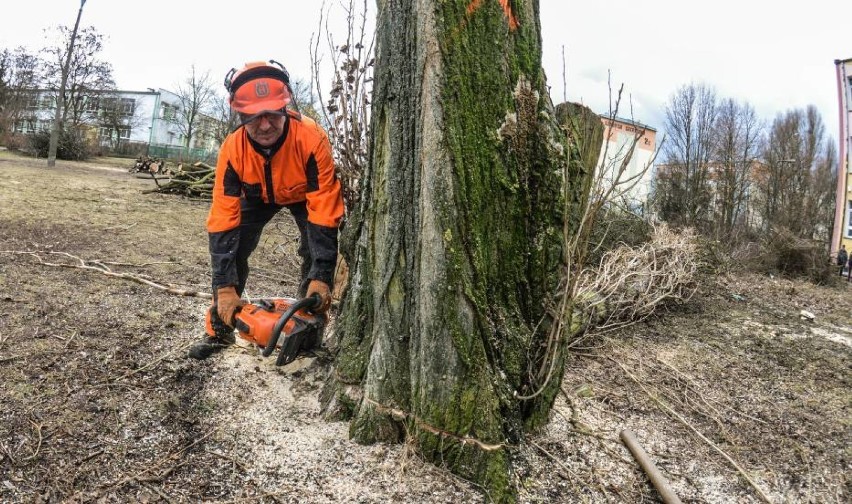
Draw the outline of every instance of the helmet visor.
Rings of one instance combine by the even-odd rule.
[[[240,120],[240,125],[245,125],[259,119],[264,116],[275,116],[279,117],[287,114],[283,108],[278,110],[264,110],[254,114],[237,113]]]

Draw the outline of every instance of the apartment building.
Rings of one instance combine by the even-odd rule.
[[[85,130],[90,140],[102,146],[115,148],[133,146],[142,151],[155,150],[157,156],[169,151],[179,151],[186,148],[186,143],[179,124],[181,105],[180,97],[169,90],[150,88],[144,91],[124,90],[81,94],[75,102],[68,105],[67,122]],[[36,90],[29,96],[25,109],[13,126],[13,132],[28,134],[41,130],[49,130],[52,124],[55,108],[53,92],[46,90]],[[214,118],[202,115],[196,127],[196,131],[188,148],[196,152],[215,152],[219,147],[212,133],[216,122]]]
[[[850,158],[852,154],[852,132],[849,127],[852,122],[852,58],[842,60],[835,60],[838,94],[839,116],[839,154],[838,158],[835,221],[830,248],[832,256],[836,256],[841,244],[845,244],[847,250],[852,250],[852,173],[850,173]]]

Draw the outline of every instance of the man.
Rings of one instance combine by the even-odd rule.
[[[248,259],[258,244],[263,228],[277,212],[286,207],[293,216],[300,231],[301,281],[298,293],[300,297],[318,294],[322,302],[315,312],[323,313],[330,307],[332,278],[337,256],[337,229],[344,212],[340,182],[336,178],[330,144],[325,131],[312,120],[286,108],[291,99],[288,73],[278,62],[249,62],[241,71],[231,70],[225,80],[231,108],[239,114],[241,126],[229,135],[220,148],[216,170],[212,204],[207,221],[212,272],[213,304],[206,314],[206,336],[189,350],[189,357],[204,359],[234,343],[234,315],[245,302],[241,298],[249,272]]]
[[[852,255],[850,255],[848,261],[847,282],[852,282]]]
[[[840,273],[841,277],[842,277],[846,263],[848,258],[846,249],[845,244],[841,244],[841,247],[838,253],[837,258],[837,263],[840,267]]]

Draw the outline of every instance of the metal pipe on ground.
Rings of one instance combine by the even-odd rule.
[[[633,433],[627,429],[623,429],[620,434],[620,437],[645,473],[647,474],[651,482],[659,494],[662,500],[666,504],[683,504],[677,496],[670,488],[666,479],[660,472],[636,439]]]

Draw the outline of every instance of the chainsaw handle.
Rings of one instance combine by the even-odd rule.
[[[278,319],[274,326],[268,342],[262,353],[263,357],[268,357],[275,349],[282,330],[291,317],[299,310],[303,308],[315,308],[321,304],[321,297],[317,294],[313,294],[312,296],[301,299],[292,304],[288,310]]]

